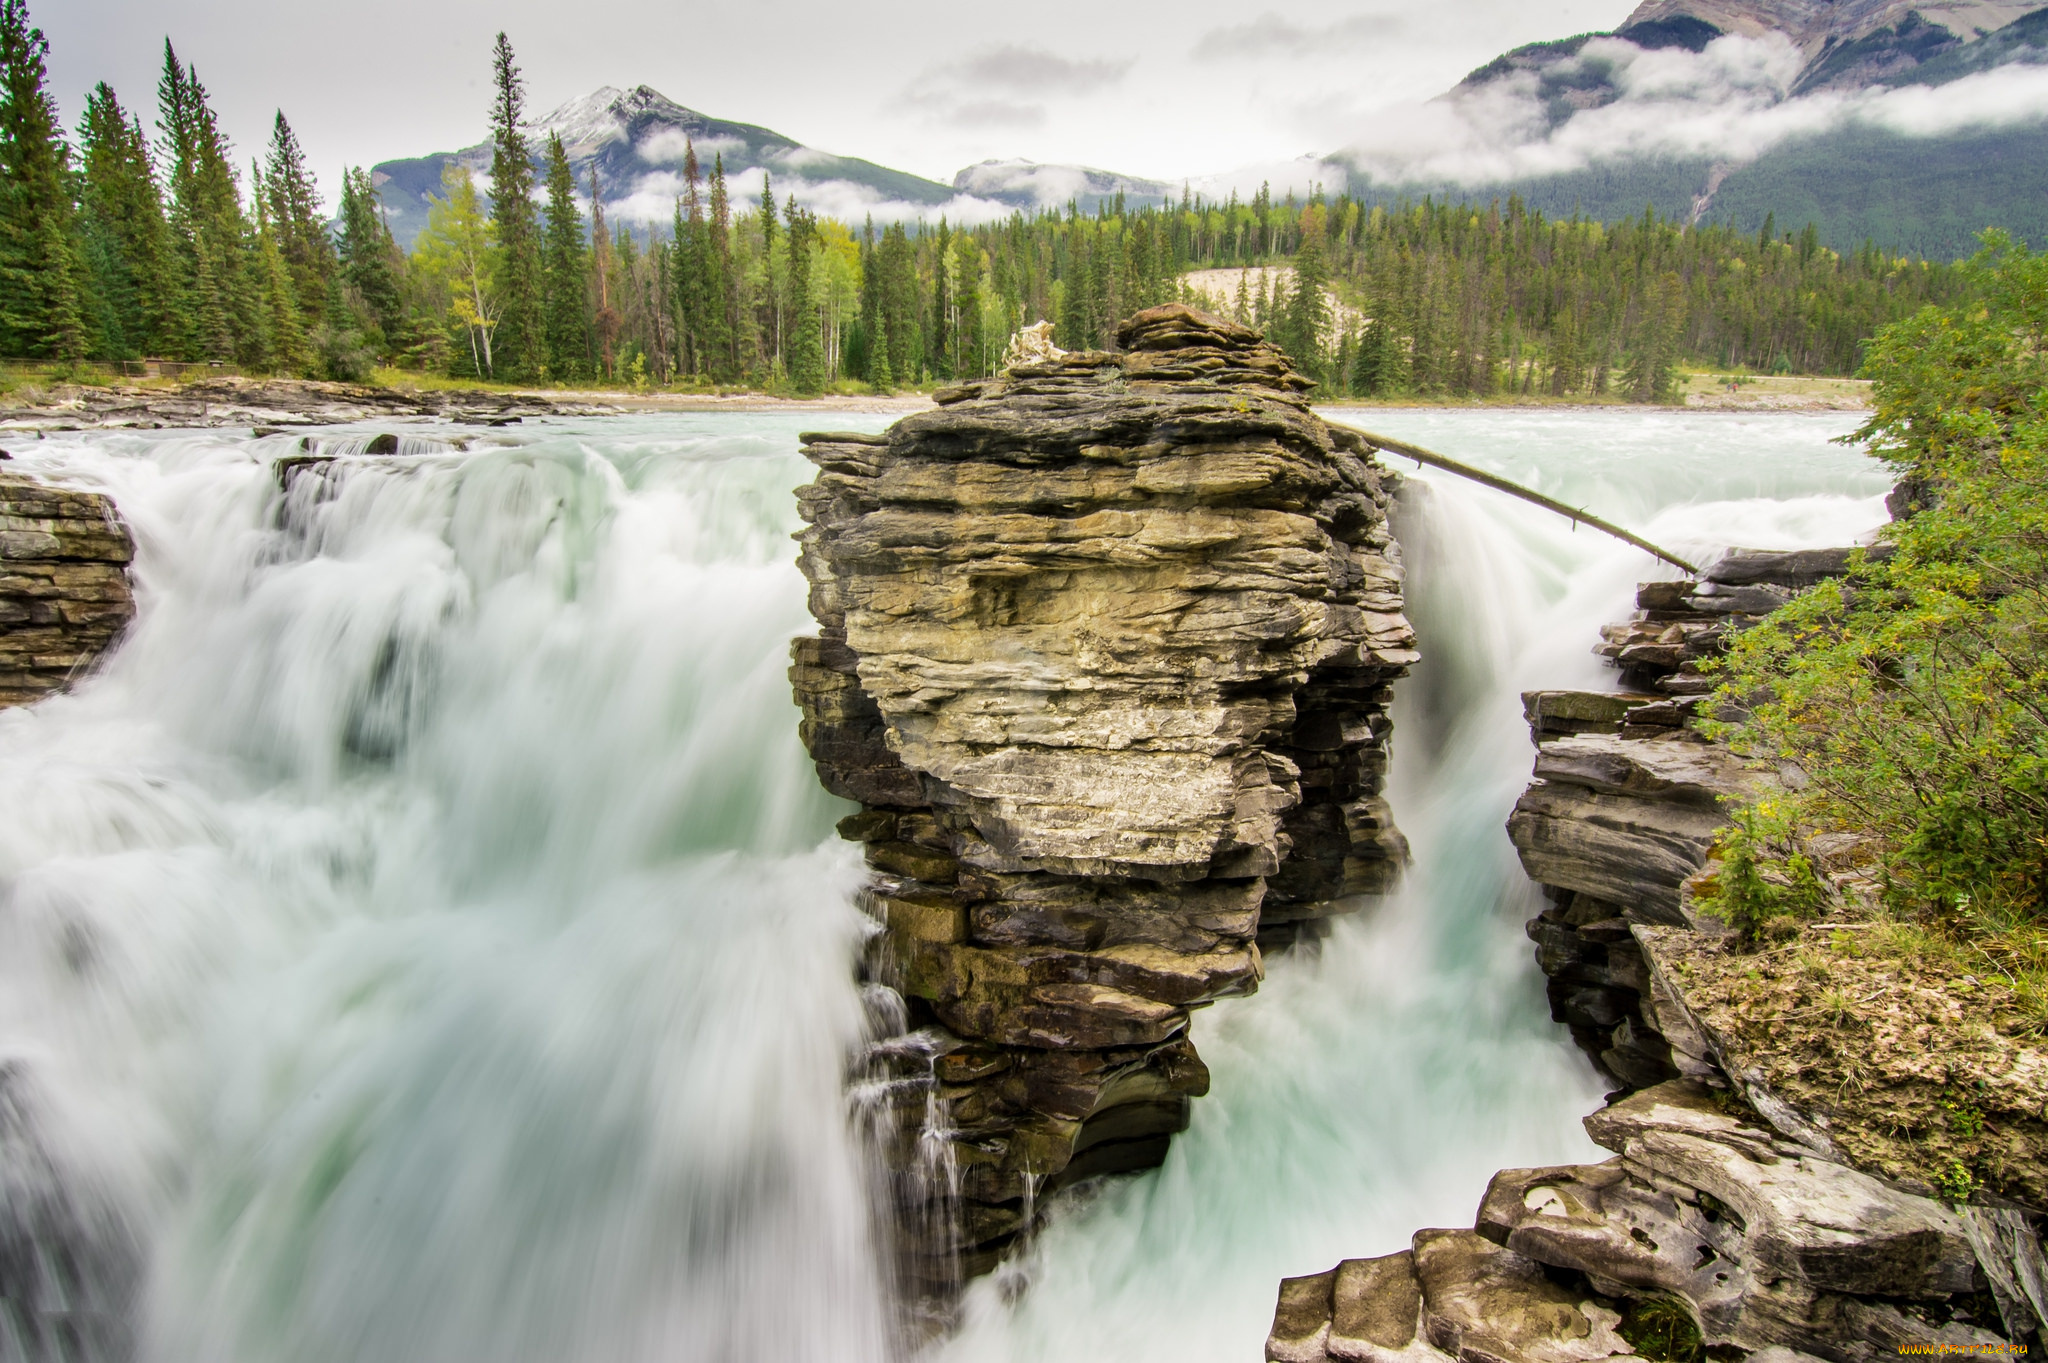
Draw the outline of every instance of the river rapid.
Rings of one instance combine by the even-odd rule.
[[[887,1360],[899,1353],[873,1239],[873,1193],[842,1085],[869,1023],[850,965],[863,928],[850,896],[861,872],[800,747],[785,675],[788,638],[811,628],[792,552],[801,416],[700,414],[552,422],[499,431],[414,424],[398,457],[279,471],[299,436],[68,433],[10,442],[16,468],[112,493],[136,533],[138,622],[102,671],[68,695],[0,715],[0,1291],[0,1358],[339,1363]],[[1215,1078],[1163,1169],[1062,1194],[1028,1252],[969,1291],[959,1330],[929,1350],[947,1363],[1257,1359],[1279,1278],[1398,1248],[1421,1225],[1467,1225],[1495,1168],[1581,1159],[1602,1084],[1549,1016],[1521,924],[1538,906],[1500,827],[1530,768],[1520,689],[1612,684],[1588,649],[1640,579],[1671,575],[1642,553],[1445,474],[1406,468],[1398,520],[1424,662],[1400,689],[1391,800],[1417,856],[1404,888],[1376,912],[1340,922],[1319,949],[1274,960],[1260,994],[1199,1013],[1193,1035]],[[1442,450],[1612,519],[1681,554],[1850,542],[1883,520],[1881,470],[1831,439],[1854,425],[1845,416],[1332,410],[1329,415]],[[319,432],[310,454],[360,451],[368,430]]]

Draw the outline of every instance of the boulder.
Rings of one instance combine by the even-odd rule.
[[[1391,684],[1416,659],[1380,468],[1359,436],[1332,430],[1305,405],[1308,382],[1252,330],[1173,304],[1126,320],[1117,353],[1025,347],[1000,377],[958,385],[881,436],[817,433],[802,437],[818,477],[799,492],[801,557],[819,635],[796,641],[791,676],[821,783],[864,807],[842,827],[864,844],[872,878],[865,902],[881,927],[871,973],[906,996],[911,1022],[988,1063],[938,1086],[962,1175],[962,1239],[919,1248],[984,1267],[1020,1227],[1016,1216],[987,1210],[1090,1174],[1158,1160],[1198,1089],[1187,1035],[1192,1009],[1258,986],[1262,948],[1390,888],[1408,852],[1380,791],[1387,765]],[[1181,1076],[1139,1091],[1121,1086],[1126,1072]],[[931,1128],[921,1097],[904,1097],[902,1120]]]
[[[126,571],[134,553],[133,540],[109,497],[100,493],[56,486],[26,475],[0,475],[0,705],[26,705],[66,686],[74,678],[90,670],[114,644],[136,610]]]

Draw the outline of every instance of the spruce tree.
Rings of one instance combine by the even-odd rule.
[[[984,372],[981,281],[982,275],[981,251],[972,237],[963,232],[954,239],[952,271],[956,320],[954,326],[955,344],[954,375],[979,378]]]
[[[181,66],[169,41],[165,42],[165,71],[159,86],[160,124],[170,162],[170,228],[182,275],[189,281],[184,348],[186,358],[261,363],[265,357],[253,236],[242,209],[238,178],[196,68]]]
[[[915,251],[901,222],[886,229],[877,255],[882,277],[880,329],[885,342],[889,373],[894,384],[915,383],[920,347],[917,319],[918,301]]]
[[[258,184],[277,247],[288,270],[298,314],[310,323],[324,314],[338,263],[334,243],[329,233],[314,179],[307,167],[304,153],[281,109],[275,115],[272,139],[266,166]]]
[[[1303,218],[1301,243],[1295,256],[1294,284],[1275,331],[1278,342],[1304,374],[1318,380],[1325,378],[1324,336],[1330,323],[1327,298],[1328,272],[1323,259],[1325,214],[1321,204],[1313,204]]]
[[[730,203],[721,152],[716,154],[709,184],[709,203],[706,296],[712,301],[713,313],[707,316],[708,343],[716,359],[715,374],[730,382],[739,374],[739,285],[732,262]]]
[[[954,351],[957,341],[949,265],[951,234],[944,216],[939,221],[936,243],[932,253],[930,308],[931,325],[928,333],[934,340],[929,356],[933,378],[950,379],[955,372]]]
[[[886,394],[893,391],[895,383],[890,356],[890,339],[886,312],[877,316],[876,328],[871,346],[871,354],[868,381],[876,393]]]
[[[762,196],[756,211],[757,225],[761,239],[761,259],[763,272],[762,313],[759,322],[765,354],[763,360],[770,376],[785,368],[783,299],[776,256],[776,244],[778,235],[777,208],[773,194],[771,178],[764,169]]]
[[[1068,350],[1093,349],[1095,328],[1091,310],[1092,291],[1090,284],[1089,250],[1086,232],[1077,221],[1067,229],[1068,242],[1060,312],[1056,330],[1059,347]]]
[[[360,167],[345,169],[340,214],[339,265],[344,297],[357,325],[369,334],[375,349],[386,356],[395,356],[405,342],[405,310],[395,244],[382,212],[380,198],[370,174]]]
[[[534,194],[534,167],[523,127],[524,83],[505,32],[498,33],[493,52],[494,97],[491,112],[492,138],[492,216],[499,256],[497,276],[504,308],[495,343],[500,374],[514,380],[532,379],[546,363],[547,352],[546,316],[540,232]]]
[[[112,89],[103,82],[88,94],[80,129],[80,214],[83,248],[97,306],[103,348],[111,358],[136,358],[175,352],[179,341],[181,294],[164,214],[164,205],[141,124],[126,115]]]
[[[710,281],[709,238],[702,193],[702,171],[691,140],[686,139],[684,170],[685,188],[676,210],[673,277],[679,326],[680,367],[698,377],[706,373],[711,363],[710,341],[712,301],[707,287]]]
[[[549,134],[544,266],[548,370],[559,381],[579,374],[587,350],[585,322],[587,291],[583,218],[575,200],[575,176],[559,134]]]
[[[787,206],[788,235],[787,304],[788,321],[787,364],[792,387],[800,395],[811,395],[821,391],[825,383],[820,322],[813,297],[812,246],[816,231],[815,218],[797,206],[792,195]]]
[[[256,197],[258,218],[256,241],[263,296],[266,327],[265,349],[271,369],[294,374],[306,372],[310,367],[305,331],[297,298],[297,288],[280,242],[280,234],[272,221],[264,195]]]
[[[46,90],[48,45],[41,31],[31,26],[24,0],[0,0],[0,353],[74,360],[85,357],[89,343],[78,236],[75,230],[68,145],[63,140],[54,101]]]
[[[863,369],[854,377],[862,377],[872,384],[877,384],[878,359],[882,370],[886,372],[886,355],[880,343],[880,289],[881,279],[873,220],[870,214],[865,221],[860,247],[861,280],[858,325]]]

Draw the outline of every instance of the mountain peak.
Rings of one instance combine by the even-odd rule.
[[[1885,29],[1896,35],[1917,28],[1944,28],[1951,39],[1965,44],[2007,25],[2040,6],[2040,0],[1644,0],[1617,31],[1626,37],[1631,29],[1689,19],[1711,26],[1720,33],[1756,37],[1773,32],[1787,35],[1809,60],[1827,51],[1868,39]]]

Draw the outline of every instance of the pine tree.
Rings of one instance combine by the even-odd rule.
[[[1088,244],[1085,230],[1077,223],[1068,228],[1066,266],[1057,331],[1058,344],[1065,350],[1093,349],[1096,329],[1091,308],[1092,296]]]
[[[0,350],[9,354],[75,360],[85,357],[89,344],[78,234],[75,229],[68,147],[63,139],[55,105],[45,86],[48,45],[41,31],[30,26],[25,0],[0,0]]]
[[[1634,403],[1665,403],[1675,399],[1677,384],[1676,350],[1682,324],[1683,302],[1682,284],[1675,273],[1645,282],[1636,316],[1628,363],[1620,375],[1624,395]]]
[[[694,375],[703,376],[713,366],[712,325],[716,305],[710,289],[712,268],[709,258],[710,243],[702,193],[702,171],[691,140],[686,140],[684,193],[677,206],[674,244],[675,266],[673,277],[679,326],[680,367]]]
[[[585,330],[587,266],[585,261],[584,222],[575,200],[575,177],[560,136],[550,133],[548,148],[547,200],[544,252],[544,274],[548,373],[559,381],[580,373],[587,350]]]
[[[265,196],[257,196],[257,250],[261,273],[266,327],[265,348],[271,368],[286,373],[303,373],[311,367],[297,296],[297,288],[279,240],[280,234],[271,220]]]
[[[710,247],[707,256],[708,276],[705,284],[706,296],[713,301],[715,316],[707,318],[707,326],[717,328],[711,334],[712,349],[718,360],[714,371],[729,382],[739,375],[739,282],[733,266],[731,246],[731,210],[721,153],[716,153],[709,185],[710,207],[708,225]]]
[[[350,319],[370,335],[375,349],[389,357],[404,345],[405,318],[396,247],[383,216],[379,194],[368,172],[361,168],[345,169],[340,210],[339,274]]]
[[[514,381],[533,379],[545,365],[548,351],[540,232],[534,194],[534,166],[522,125],[524,105],[523,81],[505,32],[497,34],[493,54],[494,97],[491,112],[493,151],[491,175],[492,217],[500,260],[497,273],[503,308],[496,346],[499,373]]]
[[[797,206],[792,195],[787,206],[788,237],[787,304],[789,334],[787,345],[787,364],[792,387],[799,395],[811,395],[823,390],[824,370],[820,323],[813,297],[812,247],[816,231],[816,219]]]
[[[862,368],[856,375],[879,387],[877,380],[878,372],[887,373],[887,357],[880,339],[881,317],[881,277],[873,220],[870,214],[866,219],[860,246],[861,283],[858,322]]]
[[[1327,297],[1328,272],[1323,259],[1325,216],[1322,204],[1314,204],[1304,216],[1301,243],[1295,255],[1294,285],[1275,331],[1277,341],[1304,374],[1318,380],[1326,377],[1324,338],[1330,324]]]
[[[955,359],[953,369],[956,376],[979,377],[984,373],[981,279],[982,269],[981,251],[972,237],[963,232],[954,239],[952,270],[954,284],[955,334]]]
[[[871,349],[871,359],[868,380],[875,392],[885,394],[892,392],[895,384],[890,357],[891,347],[887,316],[879,313]]]
[[[204,87],[194,68],[180,65],[169,41],[165,44],[165,71],[159,86],[160,125],[171,164],[169,225],[183,276],[189,281],[184,347],[185,357],[260,363],[264,357],[256,258],[249,224],[243,214],[238,179]]]
[[[338,261],[333,241],[329,234],[316,187],[295,134],[281,110],[276,113],[267,165],[258,183],[271,228],[292,283],[294,301],[300,316],[310,321],[319,318],[325,311]]]
[[[102,82],[88,95],[80,132],[80,212],[83,247],[97,305],[102,348],[113,359],[174,353],[180,336],[180,288],[166,224],[162,197],[141,123],[128,117],[111,88]]]
[[[950,254],[951,234],[946,220],[942,215],[938,227],[938,233],[932,256],[930,300],[931,323],[927,333],[936,342],[930,348],[930,364],[934,379],[950,379],[955,371],[953,351],[956,340],[953,322],[953,303],[950,276]]]
[[[755,215],[761,241],[761,261],[763,274],[761,314],[758,319],[763,349],[762,365],[769,376],[786,371],[784,351],[784,302],[777,261],[778,215],[772,188],[772,179],[764,169],[762,195]]]
[[[886,229],[877,253],[881,277],[881,319],[879,334],[884,344],[891,383],[915,383],[920,347],[917,322],[918,300],[915,251],[901,222]]]

